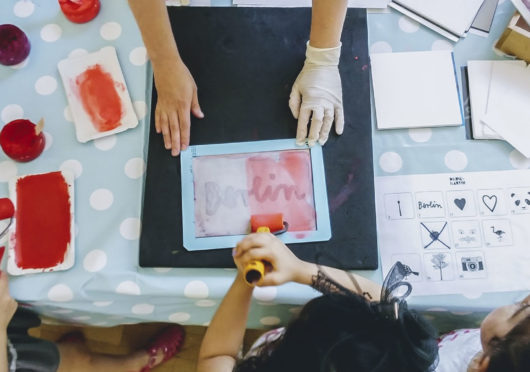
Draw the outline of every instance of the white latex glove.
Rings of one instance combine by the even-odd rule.
[[[292,88],[289,101],[289,106],[293,115],[298,121],[296,140],[297,145],[303,145],[307,142],[309,146],[313,146],[317,140],[322,145],[327,141],[333,121],[335,121],[335,130],[338,135],[342,134],[344,127],[344,119],[342,99],[342,86],[338,66],[340,57],[341,45],[334,48],[314,48],[307,43],[305,63]],[[307,127],[311,117],[309,135],[307,135]]]

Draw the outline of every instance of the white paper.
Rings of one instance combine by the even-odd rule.
[[[117,56],[116,51],[114,47],[105,47],[96,52],[85,55],[75,58],[71,58],[62,60],[58,63],[58,67],[72,114],[76,130],[76,136],[79,142],[84,142],[124,131],[137,126],[138,122],[127,88]],[[124,111],[118,126],[111,130],[101,132],[95,128],[90,117],[85,110],[81,102],[74,89],[75,83],[75,79],[88,68],[97,64],[101,65],[106,72],[110,73],[116,85],[120,89],[116,89],[120,99]]]
[[[521,14],[528,24],[530,24],[530,0],[512,0],[512,2],[519,12]]]
[[[481,120],[526,157],[530,159],[530,69],[523,63],[521,64],[494,64],[492,70],[488,101],[485,115]]]
[[[419,274],[406,278],[413,286],[412,296],[451,294],[462,294],[469,297],[475,297],[485,292],[530,290],[530,251],[527,246],[530,239],[530,197],[530,172],[524,170],[494,172],[475,172],[379,177],[375,179],[378,243],[384,276],[398,259]]]
[[[454,126],[461,125],[463,121],[453,61],[452,52],[448,51],[430,51],[426,52],[387,53],[371,54],[372,79],[378,129],[413,128],[421,127]]]
[[[271,7],[311,7],[312,3],[312,0],[233,0],[233,4],[239,6],[248,6]],[[386,8],[390,0],[348,0],[348,7],[353,8]]]
[[[440,26],[450,32],[460,37],[464,36],[470,27],[474,19],[484,0],[393,0],[393,2],[404,7],[409,10],[414,12],[428,20]]]

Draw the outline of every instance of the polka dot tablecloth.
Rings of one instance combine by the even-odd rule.
[[[46,150],[37,160],[27,163],[15,163],[0,153],[0,197],[7,196],[7,180],[18,175],[69,169],[75,174],[75,204],[76,264],[68,271],[9,278],[12,295],[42,314],[68,322],[107,326],[145,321],[166,321],[187,324],[207,324],[235,276],[235,269],[175,269],[163,268],[143,269],[138,267],[141,206],[146,163],[151,71],[141,37],[125,0],[103,0],[101,13],[88,24],[72,24],[64,18],[56,1],[42,0],[7,0],[0,5],[1,23],[14,23],[26,32],[33,46],[28,60],[14,67],[0,66],[0,125],[17,118],[27,118],[35,122],[45,117]],[[140,124],[134,129],[82,144],[76,141],[72,118],[57,69],[59,59],[83,55],[109,45],[115,47]],[[530,163],[502,142],[484,143],[465,141],[463,127],[374,132],[374,163],[376,176],[461,170],[527,168]],[[490,39],[472,35],[455,45],[394,12],[369,14],[370,51],[375,52],[454,48],[457,64],[462,65],[468,59],[494,57],[490,47],[514,11],[507,0],[500,5]],[[286,323],[302,304],[318,294],[309,288],[290,284],[275,288],[259,288],[255,291],[248,327],[270,327]],[[492,294],[471,300],[454,296],[413,298],[412,303],[436,315],[442,310],[451,310],[456,317],[512,300],[509,294]],[[198,1],[191,1],[191,5],[230,6],[229,0]],[[382,280],[379,270],[360,273],[377,281]]]

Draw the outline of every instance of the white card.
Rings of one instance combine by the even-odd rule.
[[[124,131],[137,126],[138,122],[126,85],[117,56],[115,48],[111,47],[105,47],[98,51],[79,57],[62,60],[57,64],[64,86],[76,129],[76,136],[79,142],[84,142]],[[103,90],[113,99],[103,102],[94,97],[102,96],[88,93],[93,92],[99,93],[96,81],[90,82],[90,75],[86,75],[88,70],[97,72],[99,76],[105,77],[107,84]],[[104,109],[98,110],[99,106],[90,99],[106,105]],[[110,107],[110,112],[108,102],[115,102],[116,104]]]
[[[414,128],[421,127],[454,126],[461,125],[463,120],[455,73],[453,57],[451,51],[430,51],[428,52],[383,53],[371,54],[372,79],[378,129]]]

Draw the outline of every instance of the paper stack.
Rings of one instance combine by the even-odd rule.
[[[473,134],[474,139],[504,139],[525,156],[530,158],[530,105],[530,69],[524,61],[468,61],[468,67],[469,87]]]
[[[392,0],[389,4],[389,6],[408,16],[423,25],[430,28],[445,37],[455,42],[467,35],[468,31],[472,28],[481,33],[487,35],[489,31],[497,5],[498,0]]]

